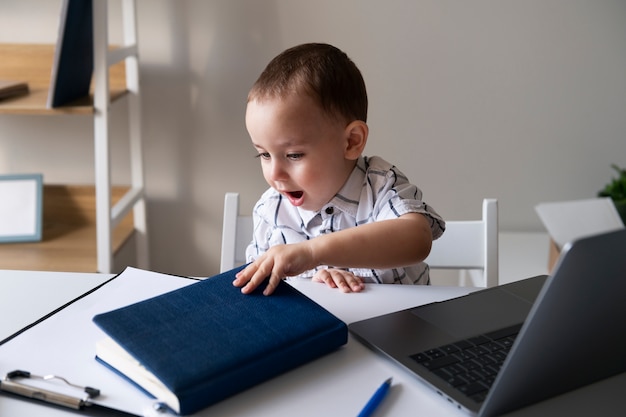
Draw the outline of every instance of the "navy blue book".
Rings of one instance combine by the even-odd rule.
[[[109,312],[96,315],[93,320],[109,337],[96,346],[96,359],[118,372],[165,404],[178,414],[190,414],[226,398],[333,351],[347,342],[347,328],[346,324],[285,282],[281,282],[271,296],[264,296],[260,287],[253,294],[244,295],[232,283],[239,268],[159,296]]]

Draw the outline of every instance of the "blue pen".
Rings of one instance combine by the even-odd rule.
[[[384,399],[389,390],[390,386],[391,386],[392,378],[388,378],[376,391],[358,415],[358,417],[367,417],[371,416],[379,405]]]

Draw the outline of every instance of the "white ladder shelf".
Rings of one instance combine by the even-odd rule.
[[[113,272],[112,236],[114,227],[133,209],[133,213],[137,251],[137,266],[141,268],[149,268],[149,258],[143,161],[141,121],[141,110],[136,13],[136,0],[123,0],[122,6],[124,45],[120,48],[110,50],[108,36],[108,5],[106,1],[93,0],[94,80],[94,131],[97,249],[97,272],[108,273]],[[131,188],[112,208],[111,203],[111,164],[109,127],[110,121],[109,67],[125,59],[126,82],[129,116],[129,133],[131,176]]]

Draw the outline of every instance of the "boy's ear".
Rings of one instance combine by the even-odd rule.
[[[344,155],[346,159],[353,160],[357,159],[362,155],[367,141],[369,130],[368,126],[364,121],[356,120],[347,125],[345,130],[346,138],[346,147]]]

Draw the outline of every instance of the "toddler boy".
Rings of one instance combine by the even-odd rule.
[[[444,232],[445,222],[432,208],[422,201],[422,192],[394,166],[378,157],[362,156],[368,137],[366,87],[360,71],[344,52],[328,44],[304,44],[286,50],[269,63],[249,92],[246,113],[246,126],[261,163],[264,177],[270,186],[253,208],[254,236],[245,255],[251,264],[239,272],[233,284],[248,294],[265,280],[270,280],[263,294],[270,295],[281,279],[293,276],[309,277],[345,292],[362,291],[364,282],[414,284],[429,284],[428,267],[423,261],[429,254],[432,242]]]

